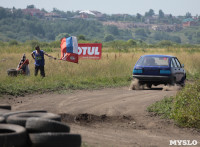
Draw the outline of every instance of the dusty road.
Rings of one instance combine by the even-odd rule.
[[[7,97],[1,101],[4,103],[11,103],[13,110],[18,110],[41,109],[47,110],[50,112],[61,114],[64,121],[70,125],[72,133],[78,133],[82,135],[83,142],[90,147],[162,147],[169,146],[169,140],[196,140],[199,142],[197,146],[200,146],[200,132],[196,130],[179,128],[171,121],[161,119],[152,115],[145,110],[151,104],[162,99],[166,96],[170,96],[175,95],[177,91],[162,91],[162,88],[157,87],[150,90],[128,90],[128,87],[122,87],[124,88],[107,89],[88,91],[73,91],[69,93],[61,94],[54,94],[30,95],[28,96],[15,98],[11,97]]]

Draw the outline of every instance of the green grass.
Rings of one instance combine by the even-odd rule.
[[[171,110],[172,112],[172,107],[173,97],[167,98],[169,97],[165,97],[163,100],[159,101],[158,101],[147,108],[148,111],[151,112],[152,112],[156,115],[158,115],[162,117],[163,118],[170,118]]]
[[[184,127],[189,127],[196,128],[200,129],[200,79],[193,84],[187,84],[182,90],[178,92],[176,96],[168,98],[166,98],[148,107],[147,109],[149,112],[153,112],[158,115],[162,116],[164,118],[169,118],[175,120],[175,121],[179,126]]]
[[[188,74],[190,79],[197,78],[200,72],[200,52],[196,52],[200,49],[195,50],[194,53],[188,53],[187,50],[178,48],[163,49],[155,48],[145,48],[145,52],[141,49],[130,49],[128,53],[107,52],[111,49],[107,48],[103,48],[102,59],[100,60],[79,60],[79,64],[56,60],[52,60],[52,59],[45,56],[45,66],[46,78],[41,78],[39,74],[36,78],[34,75],[34,61],[31,56],[31,52],[32,48],[26,45],[20,44],[21,45],[13,46],[6,45],[4,46],[0,46],[0,68],[0,95],[6,94],[11,95],[23,95],[29,93],[33,93],[37,92],[42,93],[48,91],[53,91],[77,89],[97,89],[107,87],[127,86],[131,83],[130,78],[132,74],[132,70],[136,62],[141,55],[148,54],[169,54],[177,56],[181,62],[185,64],[185,68]],[[16,68],[21,58],[24,53],[25,53],[30,62],[29,66],[31,72],[30,76],[25,76],[9,77],[7,74],[7,70],[11,68]],[[58,58],[60,57],[60,49],[56,48],[51,49],[49,48],[41,48],[51,55]]]

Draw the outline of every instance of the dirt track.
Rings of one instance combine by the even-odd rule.
[[[144,147],[162,147],[169,146],[169,140],[196,140],[199,142],[197,146],[200,146],[200,132],[198,132],[192,129],[182,129],[178,127],[171,121],[161,119],[158,117],[153,116],[146,111],[147,106],[148,106],[156,101],[160,100],[167,96],[175,95],[177,91],[162,91],[162,88],[157,87],[150,90],[128,90],[128,87],[122,87],[124,88],[107,89],[88,91],[74,91],[70,93],[60,94],[52,94],[32,95],[24,97],[13,98],[6,97],[2,102],[7,102],[11,104],[14,110],[44,109],[50,112],[61,114],[64,121],[70,125],[72,133],[78,133],[82,135],[82,141],[90,147],[135,147],[139,146]]]

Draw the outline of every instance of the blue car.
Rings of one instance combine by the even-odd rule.
[[[150,88],[154,85],[156,86],[160,84],[168,85],[181,84],[183,87],[186,79],[186,73],[184,69],[184,64],[181,64],[179,60],[175,56],[163,55],[143,55],[145,56],[141,56],[135,65],[133,71],[133,79],[135,78],[139,80],[139,84],[143,85],[145,84]]]

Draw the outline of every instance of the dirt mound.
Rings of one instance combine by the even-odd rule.
[[[64,113],[59,115],[61,115],[61,117],[62,121],[72,123],[86,123],[90,124],[88,123],[103,122],[121,122],[134,121],[134,118],[131,116],[125,116],[127,115],[119,116],[107,116],[106,114],[98,116],[96,115],[86,113],[75,115],[73,115]]]

